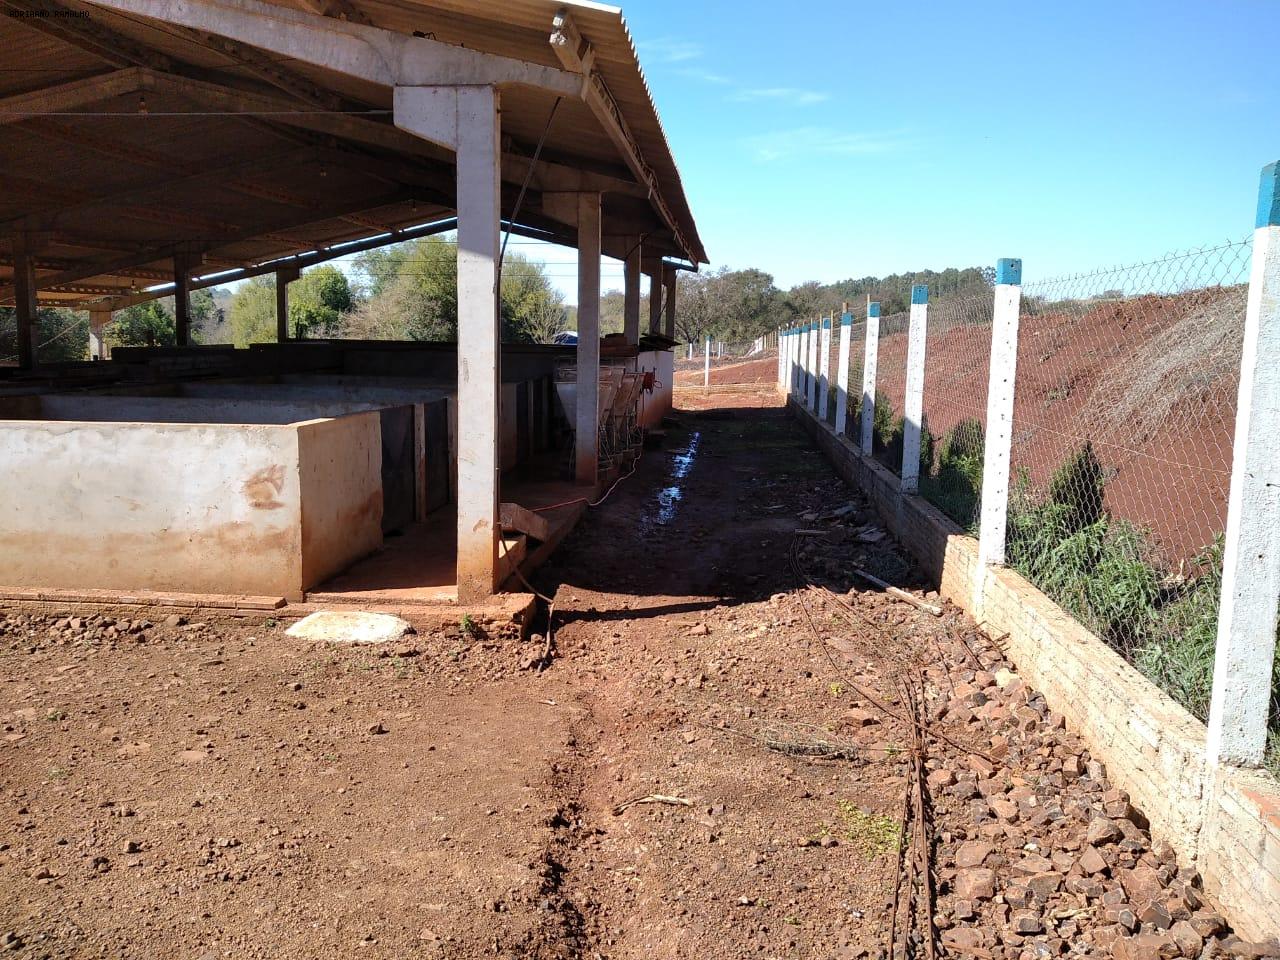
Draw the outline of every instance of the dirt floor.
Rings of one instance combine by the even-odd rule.
[[[538,672],[542,638],[472,637],[460,630],[407,638],[388,650],[299,643],[282,626],[0,616],[0,947],[27,957],[268,958],[860,958],[927,955],[926,875],[935,889],[937,938],[944,956],[1038,958],[1067,954],[1191,958],[1223,924],[1119,791],[992,643],[951,608],[938,618],[870,588],[850,572],[857,565],[930,601],[915,572],[854,491],[845,488],[767,388],[679,394],[679,425],[567,542],[534,584],[555,596],[554,660]]]

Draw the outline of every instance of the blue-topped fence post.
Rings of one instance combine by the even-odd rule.
[[[878,346],[880,319],[880,303],[868,301],[863,372],[861,419],[861,451],[869,457],[873,452],[874,434],[875,400],[877,377]]]
[[[1213,681],[1208,725],[1207,762],[1253,767],[1261,765],[1265,751],[1280,588],[1280,404],[1280,170],[1274,162],[1262,170],[1245,319],[1235,429]]]
[[[849,369],[852,317],[846,302],[842,307],[839,346],[837,361],[837,381],[835,423],[835,431],[838,436],[843,436],[846,432],[848,409]]]
[[[830,349],[832,318],[822,318],[819,346],[819,375],[817,405],[816,413],[819,420],[825,422],[827,417],[829,405]]]
[[[986,587],[986,566],[1005,564],[1006,530],[1008,507],[1012,431],[1021,295],[1022,264],[1020,259],[1007,258],[998,260],[996,269],[986,422],[986,430],[979,525],[979,568],[974,579],[974,616],[980,616]]]
[[[816,400],[818,376],[818,369],[817,358],[820,333],[818,324],[809,324],[806,389],[806,408],[813,413],[816,409]]]
[[[926,285],[912,285],[908,340],[908,352],[905,385],[902,462],[900,476],[900,490],[906,494],[916,494],[919,489],[920,460],[923,420],[923,397],[927,333],[928,289]]]

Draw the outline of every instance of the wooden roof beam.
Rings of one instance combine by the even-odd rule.
[[[170,58],[104,26],[99,22],[91,19],[72,16],[56,16],[57,12],[64,9],[51,0],[0,0],[0,8],[19,15],[16,19],[25,26],[60,40],[117,67],[144,66],[167,71],[174,66]]]
[[[0,99],[0,126],[52,113],[67,111],[138,91],[142,84],[143,71],[135,66],[80,78]]]
[[[309,226],[343,218],[348,215],[408,201],[412,198],[409,193],[401,189],[391,193],[347,203],[323,211],[314,210],[286,221],[275,220],[237,227],[235,231],[218,236],[201,239],[190,239],[139,250],[116,257],[92,261],[42,280],[42,285],[55,286],[98,277],[114,275],[118,270],[141,266],[167,260],[180,253],[204,254],[230,244],[252,239],[280,237],[282,231],[304,230]],[[14,295],[12,284],[0,285],[0,306],[12,300]],[[293,241],[308,250],[317,246],[314,240]]]

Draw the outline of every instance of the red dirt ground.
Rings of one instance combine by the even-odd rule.
[[[390,649],[344,648],[291,640],[279,624],[165,624],[0,614],[0,823],[0,944],[20,957],[273,958],[854,958],[883,956],[897,858],[892,841],[905,797],[907,727],[857,691],[861,683],[880,702],[899,703],[898,680],[919,668],[928,678],[932,727],[965,750],[934,740],[926,765],[937,777],[933,806],[943,956],[1102,955],[1121,932],[1075,862],[1083,826],[1108,787],[1100,769],[1032,691],[995,683],[1006,663],[997,648],[953,609],[938,620],[850,580],[851,563],[917,589],[916,574],[858,496],[841,484],[768,387],[680,393],[680,424],[566,543],[535,584],[555,596],[555,659],[544,673],[523,669],[541,648],[540,639],[472,638],[458,630],[408,638]],[[1003,897],[1016,895],[1030,849],[1081,883],[1039,899],[1044,933],[1017,932]],[[956,859],[967,840],[987,844],[1001,899],[960,903]],[[1127,824],[1125,845],[1103,850],[1111,871],[1152,860],[1175,885],[1184,883],[1137,825]],[[860,618],[852,629],[837,607],[806,592],[788,564],[791,555],[813,576],[845,594]],[[991,751],[990,768],[965,752]]]

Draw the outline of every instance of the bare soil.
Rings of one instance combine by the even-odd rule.
[[[1198,917],[1207,935],[1222,924],[1192,893],[1195,881],[1149,838],[1082,745],[1013,674],[998,648],[952,608],[938,619],[858,583],[853,564],[926,597],[914,567],[778,406],[771,386],[731,393],[682,392],[679,425],[565,544],[535,584],[555,599],[555,657],[546,671],[527,669],[542,638],[475,637],[451,630],[377,649],[308,644],[284,636],[283,625],[85,620],[0,612],[0,946],[29,957],[270,958],[388,957],[849,958],[884,956],[898,871],[898,840],[910,764],[900,685],[912,677],[928,690],[932,839],[943,955],[1015,958],[1107,954],[1132,931],[1168,938],[1159,925],[1116,915],[1122,876],[1144,864],[1160,873],[1156,891],[1184,924]],[[1085,827],[1104,813],[1131,825],[1097,846],[1105,868],[1080,867]],[[973,892],[956,861],[966,841],[990,845],[978,862],[993,875],[992,893]],[[1042,878],[1011,915],[1009,897],[1025,890],[1031,855]]]

